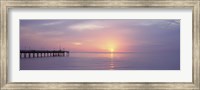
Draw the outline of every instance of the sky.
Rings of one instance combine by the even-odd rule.
[[[20,22],[20,50],[57,50],[61,49],[63,50],[67,50],[71,52],[180,52],[180,20],[176,19],[40,19],[36,20],[26,19],[21,19]]]

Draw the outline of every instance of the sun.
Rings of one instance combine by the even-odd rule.
[[[110,48],[110,50],[109,48],[110,52],[114,52],[114,48]]]
[[[116,52],[118,44],[117,46],[117,43],[112,40],[112,41],[107,42],[105,45],[106,46],[104,46],[107,51],[107,52],[111,52],[112,53]]]

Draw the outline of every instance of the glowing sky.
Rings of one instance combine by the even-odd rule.
[[[55,50],[60,48],[74,52],[154,52],[169,51],[171,52],[180,50],[180,20],[170,19],[112,19],[71,19],[55,20],[52,19],[48,20],[20,20],[20,50],[26,49],[43,50]]]

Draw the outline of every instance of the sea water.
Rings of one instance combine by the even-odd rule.
[[[31,58],[20,58],[20,70],[180,70],[180,54],[174,53],[162,53],[138,52],[123,52],[115,53],[105,52],[103,53],[97,52],[83,53],[85,52],[79,53],[75,52],[77,53],[69,53],[69,55],[56,57],[51,57]]]

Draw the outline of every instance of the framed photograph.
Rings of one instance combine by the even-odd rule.
[[[67,90],[84,89],[117,90],[130,90],[161,89],[170,90],[177,89],[200,90],[199,81],[199,70],[200,66],[199,55],[199,49],[200,0],[151,0],[132,0],[117,0],[113,1],[109,0],[98,1],[92,0],[78,0],[74,1],[68,0],[35,0],[31,1],[17,0],[1,0],[0,23],[1,27],[0,34],[0,65],[1,69],[0,73],[1,79],[0,89],[4,90],[17,89],[23,90],[36,89],[59,89]]]

